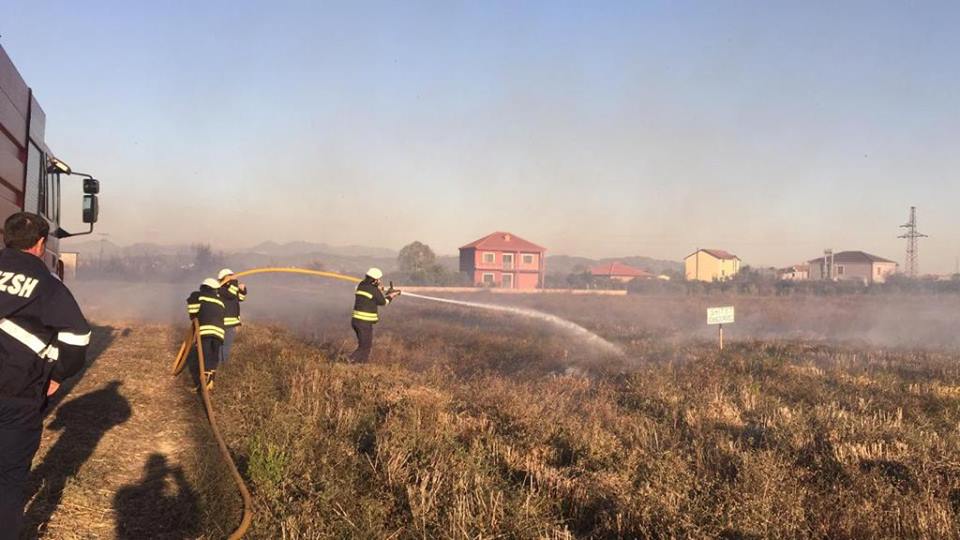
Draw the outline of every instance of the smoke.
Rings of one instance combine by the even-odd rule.
[[[715,339],[716,328],[706,326],[706,307],[733,304],[736,308],[736,323],[725,327],[725,337],[731,342],[750,340],[795,340],[880,347],[906,347],[925,350],[960,348],[960,296],[717,297],[659,296],[630,295],[619,297],[552,295],[497,295],[480,293],[420,299],[408,292],[386,308],[378,330],[402,340],[423,339],[422,333],[437,332],[429,338],[443,342],[450,331],[470,331],[488,339],[508,337],[520,341],[547,340],[580,356],[581,343],[595,352],[616,347],[627,357],[649,357],[650,343],[674,344]],[[279,324],[311,340],[351,347],[353,338],[349,323],[354,298],[352,285],[303,276],[252,276],[247,282],[251,294],[242,307],[245,322]],[[75,281],[68,283],[89,319],[99,322],[186,324],[185,298],[199,285],[193,281],[178,283],[98,281]],[[515,314],[518,318],[481,316],[482,311]],[[438,302],[463,308],[464,314],[454,315],[454,309],[438,309]],[[532,325],[525,320],[549,323]]]

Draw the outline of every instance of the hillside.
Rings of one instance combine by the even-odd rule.
[[[354,245],[342,246],[305,241],[286,243],[264,242],[248,248],[233,250],[217,250],[215,246],[210,246],[216,263],[239,269],[266,266],[307,266],[354,273],[361,272],[372,266],[377,266],[388,272],[396,272],[398,251],[386,248]],[[188,245],[165,245],[153,243],[138,243],[124,247],[103,239],[65,243],[64,250],[78,252],[81,265],[92,265],[98,267],[120,260],[138,260],[137,270],[148,272],[152,269],[191,269],[196,261],[196,247]],[[548,255],[546,259],[547,272],[551,274],[566,274],[596,265],[617,261],[656,273],[667,271],[680,271],[682,263],[639,256],[594,259],[567,255]],[[455,255],[437,255],[437,263],[452,273],[459,270],[459,257]]]

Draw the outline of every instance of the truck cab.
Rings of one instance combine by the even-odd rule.
[[[45,142],[46,115],[36,99],[31,88],[27,85],[4,49],[0,45],[0,221],[19,211],[35,212],[48,220],[51,230],[44,261],[53,272],[63,277],[63,264],[60,257],[60,238],[91,233],[98,216],[98,204],[99,182],[88,174],[75,172],[65,163],[55,157]],[[84,185],[83,222],[89,224],[89,230],[78,233],[69,233],[61,227],[60,187],[62,176],[82,176]]]

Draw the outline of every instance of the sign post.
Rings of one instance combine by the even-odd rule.
[[[725,306],[721,307],[717,307],[707,308],[707,325],[718,325],[719,350],[723,351],[723,324],[731,324],[735,322],[735,310],[734,306]]]

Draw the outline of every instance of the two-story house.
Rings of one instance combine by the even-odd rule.
[[[545,271],[544,248],[507,232],[495,232],[459,248],[460,254],[460,271],[469,275],[475,285],[480,286],[516,289],[534,289],[543,287]]]

